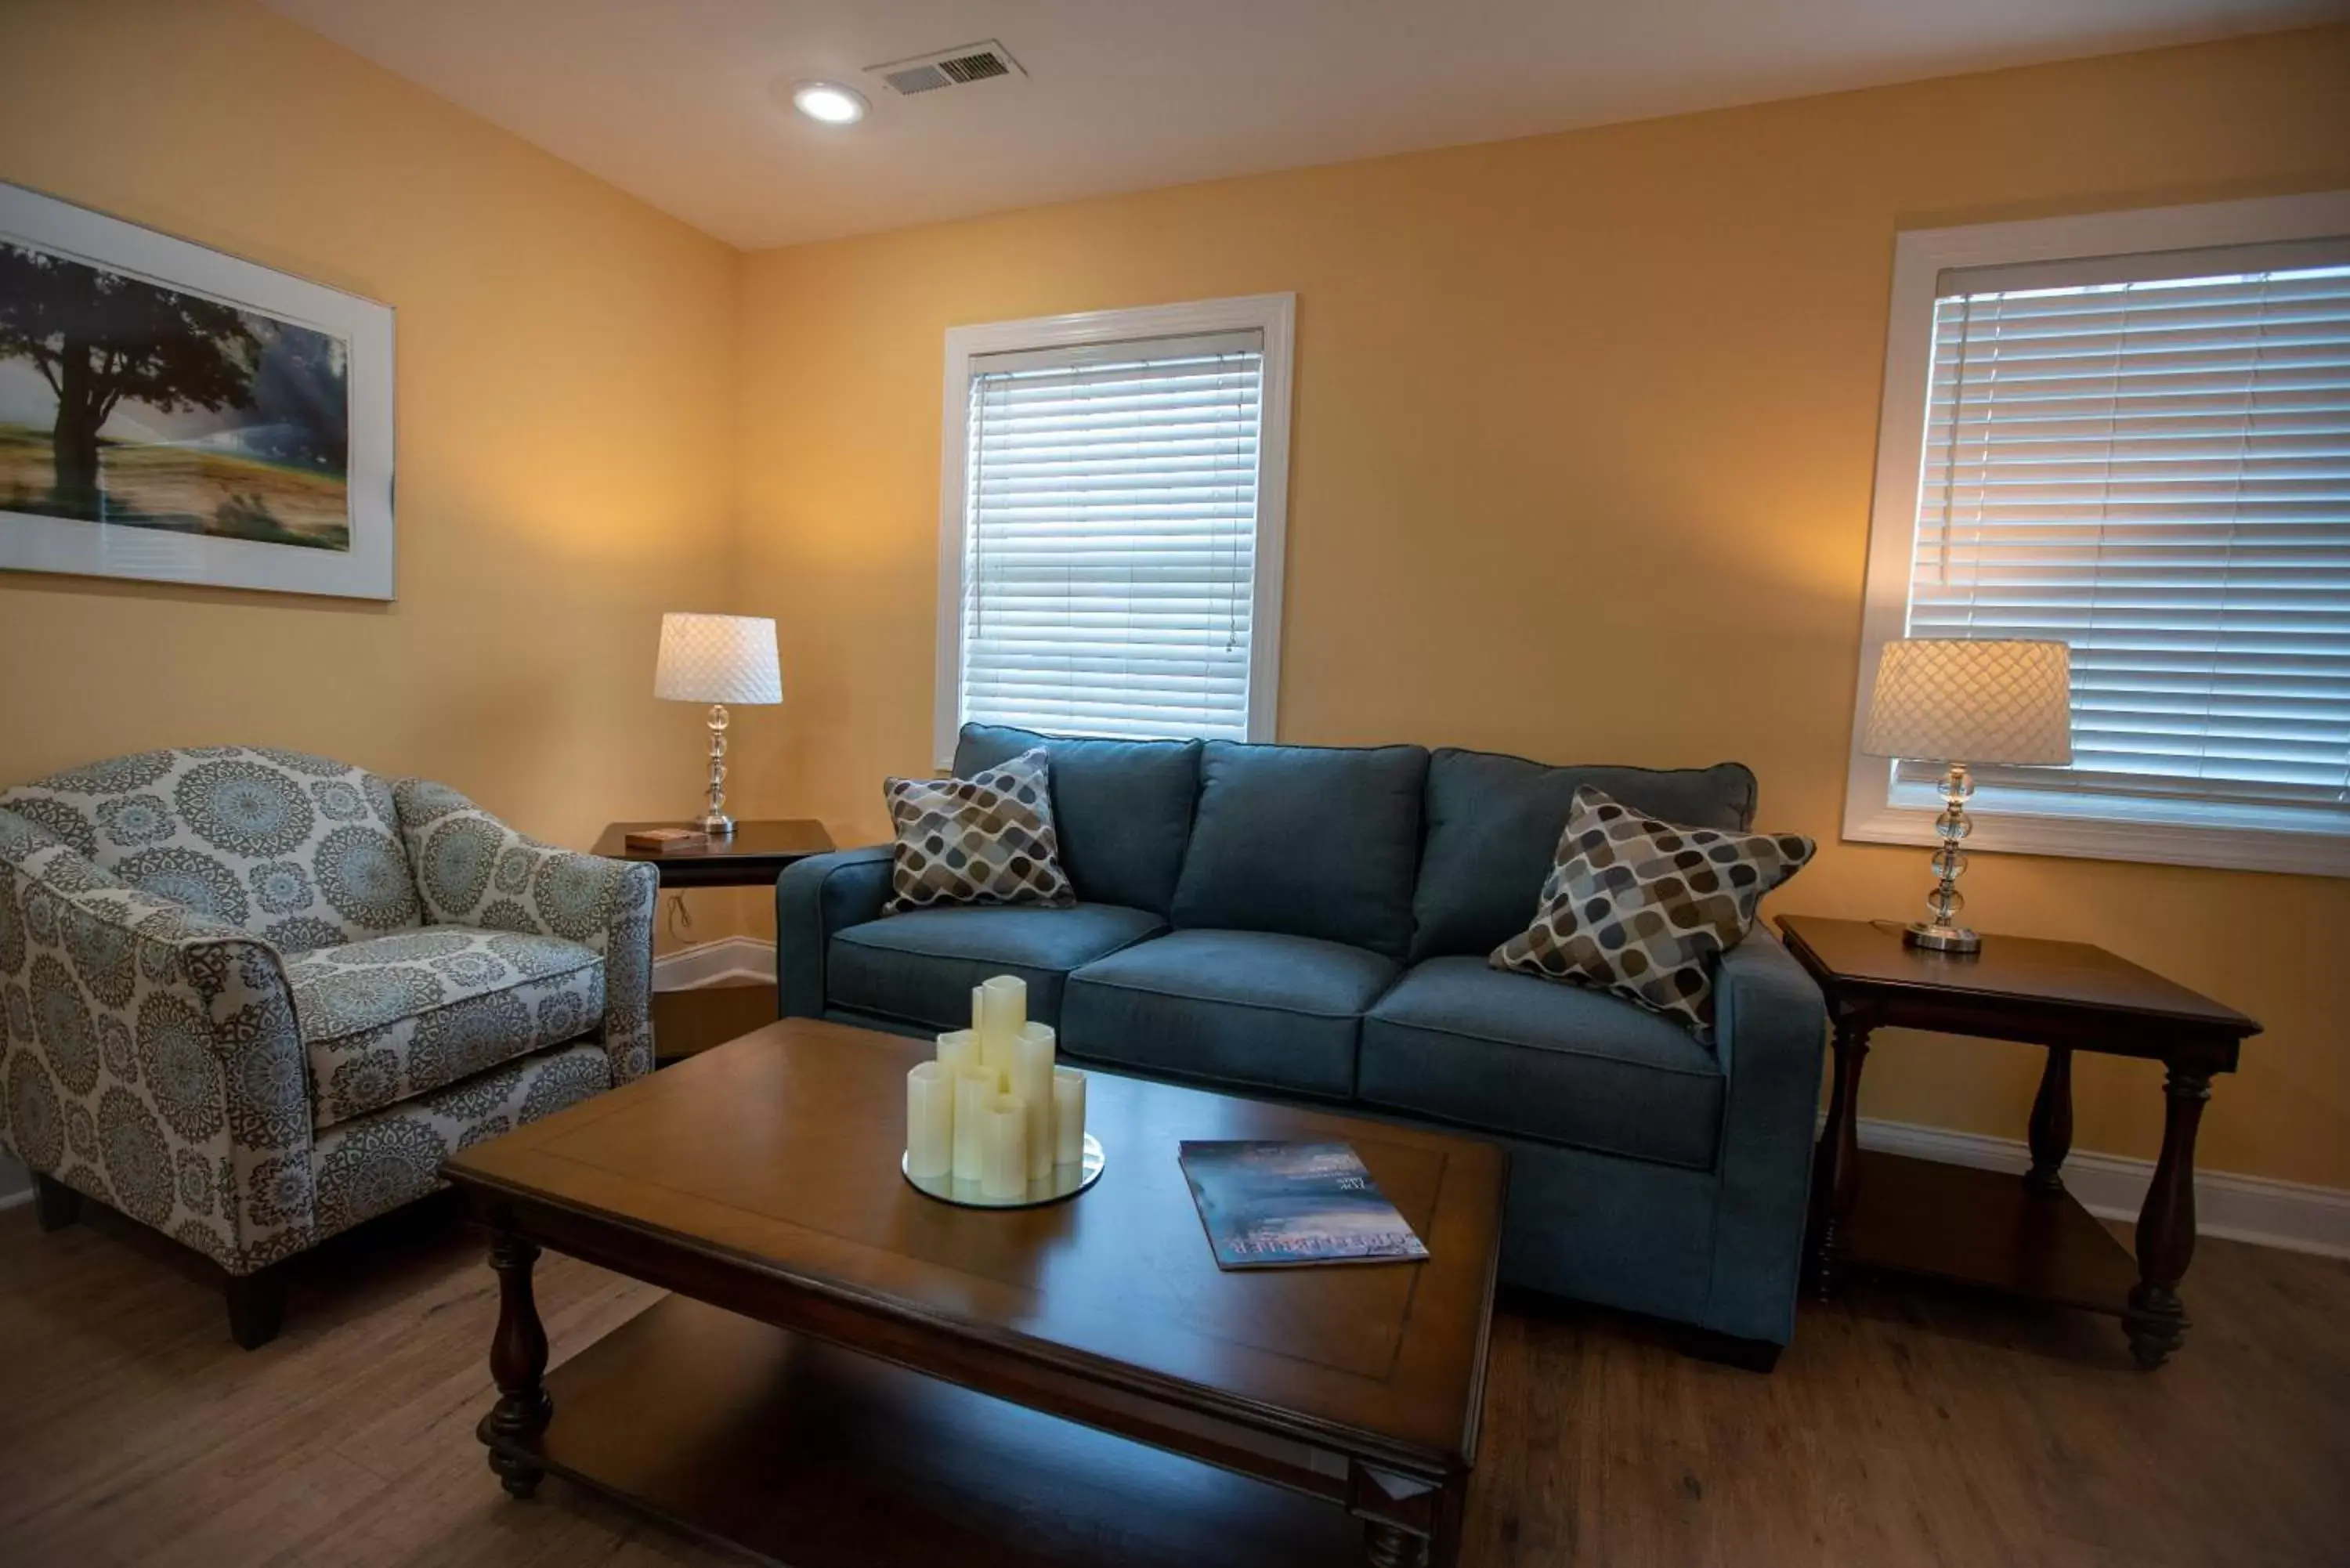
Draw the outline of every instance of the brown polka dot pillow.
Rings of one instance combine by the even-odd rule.
[[[1749,934],[1761,897],[1791,877],[1815,853],[1814,842],[1799,836],[1751,834],[1676,826],[1644,816],[1591,787],[1577,790],[1531,927],[1492,952],[1491,965],[1559,981],[1596,986],[1689,1025],[1700,1039],[1711,1040],[1713,960]]]
[[[1074,902],[1073,888],[1061,867],[1049,790],[1049,753],[1037,747],[967,778],[885,780],[885,797],[893,821],[892,891],[884,913],[946,904],[1011,903],[1065,905]]]

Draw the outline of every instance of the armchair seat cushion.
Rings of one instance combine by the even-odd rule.
[[[285,966],[296,1023],[310,1065],[315,1126],[318,1128],[426,1095],[474,1075],[595,1030],[604,1012],[606,977],[604,959],[590,947],[561,938],[452,926],[433,927],[312,950],[289,959]]]
[[[1190,929],[1172,933],[1087,965],[1070,977],[1062,1010],[1061,1044],[1071,1054],[1151,1072],[1343,1100],[1354,1093],[1357,1034],[1362,1014],[1391,981],[1399,966],[1378,952],[1315,938],[1248,930]]]
[[[1358,1096],[1367,1104],[1563,1146],[1700,1169],[1713,1166],[1725,1096],[1725,1077],[1715,1054],[1678,1023],[1600,991],[1492,969],[1480,958],[1452,955],[1417,965],[1370,1011],[1363,1024]]]
[[[971,989],[993,975],[1010,972],[1027,982],[1029,1016],[1043,1023],[1058,1023],[1064,981],[1069,971],[1166,929],[1164,919],[1147,911],[1111,904],[1081,903],[1069,907],[998,906],[916,909],[849,927],[834,939],[827,960],[829,1002],[835,1006],[938,1030],[966,1028],[971,1021]]]

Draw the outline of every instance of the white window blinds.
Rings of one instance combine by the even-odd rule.
[[[1909,636],[2060,639],[2072,644],[2074,762],[2070,768],[1981,770],[1984,789],[2054,812],[2350,833],[2350,245],[2322,244],[1952,271],[1939,280],[1909,593]],[[1897,785],[1922,782],[1928,771],[1904,764]]]
[[[1251,331],[982,357],[971,363],[958,720],[1002,722],[1067,733],[1247,739],[1253,598],[1256,573],[1263,334]]]

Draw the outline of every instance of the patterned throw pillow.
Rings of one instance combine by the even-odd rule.
[[[943,904],[991,902],[1065,905],[1074,902],[1074,891],[1061,867],[1049,794],[1049,753],[1037,747],[967,779],[887,779],[884,793],[893,822],[892,894],[884,913]]]
[[[1815,852],[1814,842],[1799,836],[1748,834],[1679,827],[1645,817],[1592,787],[1577,790],[1532,926],[1491,954],[1492,967],[1596,986],[1690,1026],[1700,1040],[1711,1041],[1713,960],[1748,935],[1761,897],[1794,876]]]

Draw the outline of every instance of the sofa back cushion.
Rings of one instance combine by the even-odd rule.
[[[1050,754],[1052,807],[1062,867],[1080,901],[1122,905],[1165,916],[1170,909],[1191,829],[1199,786],[1200,741],[1138,741],[1050,736],[1014,727],[973,723],[962,730],[954,758],[954,774],[966,779],[1039,746]]]
[[[1346,943],[1401,958],[1412,933],[1412,896],[1429,753],[1412,744],[1351,749],[1210,742],[1202,748],[1201,801],[1170,915],[1176,927],[1268,930]]]
[[[276,748],[218,746],[140,753],[71,769],[5,792],[0,805],[43,825],[94,863],[127,883],[265,938],[286,951],[302,951],[414,927],[421,920],[415,884],[397,832],[390,786],[379,775],[334,761]]]
[[[1727,763],[1702,769],[1662,770],[1606,765],[1554,766],[1501,753],[1444,748],[1433,753],[1428,770],[1426,840],[1413,900],[1415,928],[1409,954],[1414,963],[1437,955],[1484,955],[1525,929],[1534,915],[1576,789],[1588,785],[1640,812],[1679,826],[1741,832],[1751,827],[1756,801],[1756,779],[1742,763]]]

